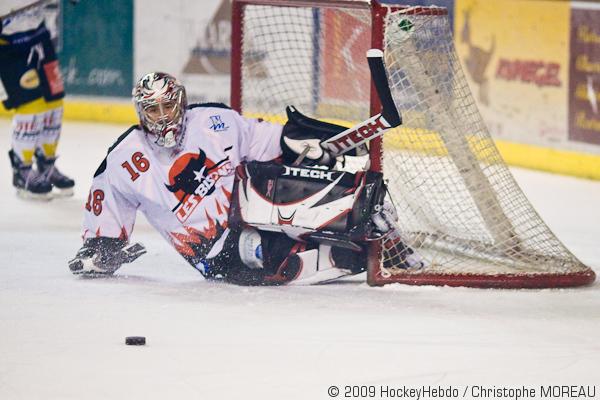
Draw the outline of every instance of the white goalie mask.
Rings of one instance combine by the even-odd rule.
[[[178,144],[183,136],[183,127],[185,111],[187,106],[187,101],[185,89],[174,77],[166,73],[154,72],[143,76],[137,83],[132,92],[133,101],[142,127],[154,143],[161,147],[171,148]]]

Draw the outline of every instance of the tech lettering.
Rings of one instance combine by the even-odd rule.
[[[286,166],[284,166],[285,170],[283,174],[285,176],[290,176],[308,178],[323,180],[333,181],[334,177],[333,176],[335,172],[331,171],[312,169],[308,169]]]
[[[345,149],[350,148],[363,142],[371,139],[381,132],[391,127],[381,114],[378,114],[360,125],[343,132],[339,134],[340,137],[327,142],[327,143],[335,152],[343,152]]]

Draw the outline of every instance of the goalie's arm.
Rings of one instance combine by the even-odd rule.
[[[131,196],[123,194],[119,187],[119,159],[114,163],[110,153],[95,173],[94,177],[84,212],[83,235],[84,243],[75,256],[67,265],[74,274],[95,275],[109,275],[115,272],[122,264],[131,262],[146,252],[141,244],[128,242],[133,230],[138,205]]]
[[[388,129],[398,126],[402,123],[402,119],[391,94],[383,60],[383,52],[378,49],[370,49],[367,53],[368,62],[372,79],[378,94],[382,107],[382,112],[322,142],[321,146],[329,152],[334,157],[345,153],[381,135]]]

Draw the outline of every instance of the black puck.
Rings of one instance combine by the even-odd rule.
[[[138,346],[145,345],[146,343],[146,338],[142,336],[128,336],[130,337],[126,337],[125,340],[126,345],[131,345]]]

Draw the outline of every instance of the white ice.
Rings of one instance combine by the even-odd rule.
[[[80,246],[80,225],[90,179],[108,147],[127,126],[66,122],[64,127],[57,166],[78,180],[74,198],[45,203],[18,201],[10,184],[11,175],[6,154],[0,163],[0,302],[0,399],[328,399],[327,388],[332,385],[381,385],[393,387],[428,385],[530,386],[540,384],[600,384],[600,284],[578,289],[548,290],[484,290],[457,288],[390,286],[374,289],[361,282],[307,287],[247,288],[205,282],[140,216],[132,239],[144,243],[150,252],[134,263],[123,267],[115,278],[91,280],[72,276],[65,265]],[[548,225],[581,260],[600,272],[600,183],[513,168],[517,180]],[[8,150],[10,120],[0,118],[0,149]],[[144,348],[124,345],[125,336],[146,335],[148,343]]]

